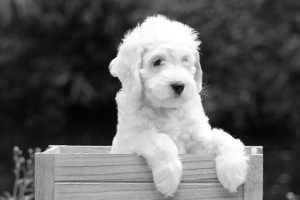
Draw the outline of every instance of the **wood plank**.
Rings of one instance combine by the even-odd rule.
[[[247,179],[244,185],[244,200],[262,200],[263,198],[263,155],[252,155],[250,156],[249,165],[249,170],[248,172]]]
[[[103,154],[110,153],[111,147],[112,146],[77,146],[59,145],[50,145],[50,147],[57,147],[59,150],[60,151],[55,153],[98,153]],[[251,154],[253,151],[253,149],[256,149],[257,153],[254,154],[262,154],[262,147],[260,146],[246,146],[245,149],[246,154]]]
[[[66,182],[64,183],[55,183],[55,200],[87,200],[85,199],[94,200],[139,200],[143,199],[152,200],[166,200],[155,188],[154,183],[78,183]],[[173,198],[167,198],[174,200],[202,200],[206,199],[231,200],[243,200],[243,189],[241,186],[236,193],[230,193],[225,189],[218,183],[209,183],[205,184],[199,183],[181,183],[178,190]]]
[[[60,153],[60,146],[54,145],[49,145],[48,149],[47,149],[42,153],[45,154],[56,154]]]
[[[84,181],[119,182],[152,182],[153,180],[151,172],[146,163],[144,158],[133,155],[117,154],[55,154],[55,181]],[[183,164],[183,173],[182,182],[218,182],[215,170],[214,156],[186,154],[188,155],[181,155],[181,160]]]
[[[35,200],[53,200],[54,198],[54,154],[36,153],[35,156]]]
[[[245,149],[245,153],[248,155],[253,155],[262,154],[263,152],[263,147],[261,146],[246,146]]]
[[[60,151],[60,153],[79,153],[83,154],[88,153],[93,153],[106,154],[110,153],[111,147],[112,146],[77,146],[59,145],[55,145],[59,147]]]

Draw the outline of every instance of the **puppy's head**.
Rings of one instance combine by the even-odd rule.
[[[179,106],[199,93],[202,88],[202,73],[199,58],[198,49],[200,42],[197,38],[197,33],[191,28],[181,23],[170,20],[162,16],[156,16],[148,18],[139,26],[127,34],[120,45],[117,57],[113,59],[109,67],[112,75],[118,77],[122,84],[122,88],[125,93],[130,96],[145,99],[153,105],[161,107],[175,107]]]

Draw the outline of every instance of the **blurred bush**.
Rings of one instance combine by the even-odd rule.
[[[17,146],[16,145],[13,149],[13,160],[15,165],[13,170],[14,176],[14,184],[13,188],[12,193],[5,191],[3,195],[0,195],[0,200],[30,200],[34,199],[34,162],[35,164],[34,153],[42,151],[38,148],[34,149],[28,149],[28,153],[27,157],[26,157],[21,149]]]
[[[110,61],[116,54],[116,49],[124,33],[149,15],[160,13],[183,22],[195,28],[199,33],[202,41],[201,54],[201,62],[204,73],[205,87],[204,106],[211,121],[212,125],[224,128],[234,136],[240,138],[248,145],[265,145],[265,186],[264,191],[265,199],[276,200],[287,198],[287,194],[299,194],[300,174],[298,170],[300,153],[299,141],[300,133],[300,97],[300,1],[260,0],[244,1],[230,0],[224,1],[198,0],[161,0],[149,1],[93,0],[89,1],[77,0],[69,1],[53,0],[49,1],[35,0],[0,0],[0,158],[0,187],[7,190],[12,184],[12,177],[7,175],[12,165],[9,158],[10,149],[16,144],[24,148],[32,146],[45,147],[50,144],[72,144],[109,145],[115,132],[116,114],[114,96],[120,85],[118,81],[110,76],[107,68]]]

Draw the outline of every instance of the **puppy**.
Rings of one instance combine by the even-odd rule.
[[[201,99],[199,94],[202,88],[202,71],[200,66],[198,49],[200,44],[195,30],[179,22],[170,20],[163,16],[159,15],[148,18],[140,25],[126,34],[119,47],[117,57],[111,61],[109,68],[112,75],[118,78],[122,84],[122,89],[117,93],[116,98],[118,109],[118,118],[117,133],[113,140],[111,153],[136,154],[144,157],[152,172],[155,185],[158,191],[162,193],[165,197],[172,196],[176,191],[182,175],[182,164],[177,154],[194,153],[205,153],[216,154],[216,171],[219,180],[225,188],[232,192],[245,181],[247,170],[247,157],[245,156],[243,143],[222,130],[211,128],[202,106]]]

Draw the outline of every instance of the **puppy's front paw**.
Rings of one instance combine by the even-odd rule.
[[[216,157],[216,169],[218,178],[222,185],[226,188],[231,192],[235,192],[238,187],[245,182],[246,177],[248,168],[248,157],[244,155],[236,154],[221,154]]]
[[[178,160],[176,160],[171,162],[165,163],[163,163],[153,168],[153,177],[155,185],[158,191],[162,193],[165,197],[169,197],[173,195],[176,191],[179,184],[181,180],[182,172],[182,163]]]

